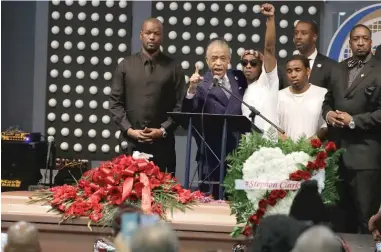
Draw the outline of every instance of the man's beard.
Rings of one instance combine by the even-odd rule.
[[[145,51],[146,51],[151,54],[153,54],[157,52],[158,51],[160,47],[152,47],[144,46]]]
[[[365,51],[357,52],[355,50],[354,55],[355,58],[364,59],[371,53],[370,49],[369,51]]]

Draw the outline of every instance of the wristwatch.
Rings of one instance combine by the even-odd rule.
[[[161,127],[160,129],[162,132],[162,137],[165,138],[167,137],[167,133],[165,129],[166,128]]]
[[[355,128],[355,124],[353,118],[349,123],[348,125],[350,129],[354,129]]]

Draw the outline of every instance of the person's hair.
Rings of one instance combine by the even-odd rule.
[[[160,25],[161,29],[163,29],[163,24],[159,19],[152,17],[145,19],[142,24],[141,27],[141,29],[142,31],[145,24],[151,22],[156,23]]]
[[[291,56],[287,61],[287,64],[292,61],[297,60],[301,61],[307,70],[307,68],[311,68],[310,67],[308,58],[303,55],[295,55]]]
[[[312,32],[313,33],[317,35],[319,34],[318,26],[317,25],[315,21],[311,20],[301,20],[297,22],[297,24],[302,23],[307,24],[309,25]]]
[[[175,233],[167,223],[161,221],[156,224],[139,228],[136,232],[131,238],[130,243],[130,251],[133,252],[153,252],[151,251],[160,252],[177,252],[179,249],[179,241],[177,236]]]
[[[3,250],[6,252],[40,252],[41,250],[39,241],[38,232],[37,228],[33,225],[24,221],[21,221],[14,224],[8,229],[7,234],[7,243]]]
[[[120,205],[114,218],[112,222],[112,229],[115,236],[121,231],[121,219],[123,214],[126,213],[143,213],[143,211],[138,207],[134,205],[130,204],[122,204],[124,205]]]
[[[228,43],[225,39],[221,38],[218,37],[218,38],[211,39],[208,43],[206,51],[206,55],[208,54],[209,48],[213,45],[218,45],[226,47],[228,51],[229,55],[230,56],[231,56],[230,47]]]
[[[319,226],[314,226],[308,229],[303,233],[300,236],[297,240],[294,248],[291,252],[302,252],[306,251],[313,252],[322,252],[320,251],[329,252],[342,252],[342,247],[340,242],[333,232],[327,227],[318,225]]]
[[[366,29],[369,33],[369,37],[370,35],[371,37],[372,33],[368,26],[367,26],[363,24],[358,24],[356,25],[352,28],[350,32],[350,36],[349,36],[351,40],[353,32],[358,28],[362,28]]]

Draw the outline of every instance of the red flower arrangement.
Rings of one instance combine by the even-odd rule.
[[[61,213],[63,217],[63,221],[79,217],[88,217],[90,221],[98,224],[109,225],[112,221],[118,206],[124,203],[128,203],[139,206],[147,215],[152,213],[160,215],[165,220],[165,213],[168,208],[176,208],[184,211],[188,207],[197,203],[204,195],[199,191],[192,192],[183,188],[171,174],[160,172],[160,169],[152,162],[142,159],[135,159],[130,156],[122,155],[110,161],[102,163],[99,167],[90,170],[83,174],[81,179],[74,186],[68,185],[59,186],[37,192],[34,196],[31,197],[30,203],[43,202],[50,205],[52,209]]]
[[[307,165],[289,175],[289,180],[294,181],[305,181],[311,179],[313,172],[320,169],[326,169],[327,165],[327,158],[337,151],[336,145],[332,142],[327,143],[324,148],[322,142],[318,139],[313,139],[310,143],[313,149],[312,152],[315,157],[315,161],[309,161]],[[283,199],[291,191],[281,190],[271,190],[266,193],[263,199],[259,200],[256,212],[249,217],[245,226],[241,231],[243,235],[247,236],[251,236],[253,231],[252,226],[260,223],[261,219],[265,214],[268,206],[275,206],[279,200]],[[335,157],[336,159],[338,155],[336,153]]]

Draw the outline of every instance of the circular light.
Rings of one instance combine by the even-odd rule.
[[[309,7],[308,11],[310,15],[315,15],[317,12],[317,8],[314,6],[310,6],[312,7]]]
[[[183,61],[181,64],[182,68],[184,69],[188,69],[189,67],[189,62],[187,61]]]
[[[77,44],[77,48],[80,50],[84,50],[85,48],[85,43],[82,41]]]
[[[106,95],[110,95],[111,91],[111,88],[108,86],[107,86],[103,89],[103,93]]]
[[[258,5],[254,5],[253,8],[253,12],[256,13],[260,13],[261,9],[262,8]]]
[[[237,54],[240,58],[245,50],[244,48],[240,48],[237,50]]]
[[[55,40],[51,42],[51,46],[53,49],[57,49],[59,46],[59,42]]]
[[[183,40],[189,40],[191,36],[189,32],[184,32],[182,35]]]
[[[69,56],[68,55],[64,56],[63,60],[65,64],[70,64],[72,60],[73,59]]]
[[[247,23],[245,19],[239,19],[238,24],[240,27],[245,27]]]
[[[84,104],[83,101],[84,100],[76,100],[75,105],[76,108],[82,108]]]
[[[71,6],[73,4],[73,0],[66,0],[65,2],[67,6]]]
[[[211,40],[218,37],[217,33],[211,33],[209,37],[210,39]]]
[[[89,89],[89,93],[93,95],[97,94],[98,90],[99,89],[95,86],[91,86]]]
[[[183,6],[184,10],[186,11],[190,11],[192,9],[192,5],[188,2],[186,2]]]
[[[75,152],[79,152],[82,151],[82,145],[78,143],[76,143],[73,148]]]
[[[94,7],[98,7],[100,5],[100,1],[98,0],[92,0],[92,4]]]
[[[283,49],[279,51],[279,57],[282,58],[286,58],[287,56],[287,51],[284,49]]]
[[[72,27],[69,26],[64,28],[66,29],[64,30],[65,34],[70,35],[71,35],[73,31]]]
[[[79,0],[78,3],[79,5],[83,7],[84,6],[86,5],[87,1],[88,0]]]
[[[252,22],[253,27],[259,27],[261,23],[259,19],[254,19]]]
[[[224,39],[229,42],[232,40],[232,34],[231,33],[227,33],[224,35]]]
[[[65,19],[69,20],[73,19],[73,13],[71,12],[66,12],[65,15]]]
[[[64,48],[67,50],[70,50],[72,47],[72,43],[70,41],[66,41],[64,44]]]
[[[93,80],[96,80],[99,76],[98,72],[94,71],[93,70],[90,74],[90,78]]]
[[[163,10],[164,8],[164,4],[162,2],[158,2],[157,4],[156,2],[156,9],[159,10]]]
[[[182,53],[185,54],[189,54],[190,50],[190,47],[188,46],[183,46],[182,49]]]
[[[174,31],[170,31],[168,34],[168,37],[173,40],[174,39],[176,39],[177,35],[178,34]]]
[[[106,43],[104,47],[105,50],[107,51],[111,51],[113,47],[111,43]]]
[[[48,135],[55,135],[56,131],[54,127],[49,127],[47,131]]]
[[[91,16],[92,21],[98,21],[99,19],[99,14],[97,13],[93,13]]]
[[[86,18],[86,14],[84,12],[80,12],[78,15],[78,19],[81,21],[84,21]]]
[[[65,93],[69,93],[71,89],[70,85],[66,84],[62,87],[62,91]]]
[[[121,132],[120,130],[119,130],[115,132],[115,138],[118,139],[119,139]]]
[[[177,18],[175,17],[171,17],[169,18],[169,22],[171,25],[175,25],[177,22]]]
[[[96,137],[96,131],[94,129],[90,129],[88,132],[88,136],[91,138],[92,138]]]
[[[101,132],[103,138],[109,138],[111,134],[109,130],[105,129],[107,130],[103,130],[102,133]]]
[[[115,152],[118,153],[119,153],[119,145],[116,145],[114,149]]]
[[[110,118],[108,115],[106,115],[102,117],[102,123],[106,124],[110,123],[111,119]]]
[[[191,19],[189,17],[185,17],[183,20],[183,24],[186,26],[189,26],[191,23]]]
[[[58,26],[54,26],[53,28],[52,26],[51,32],[54,34],[58,34],[60,30]]]
[[[280,9],[280,12],[283,14],[287,14],[289,10],[288,6],[286,5],[282,5]]]
[[[92,109],[96,109],[97,107],[97,101],[93,100],[89,102],[89,107]]]
[[[52,4],[56,6],[60,4],[60,0],[52,0]]]
[[[83,118],[84,117],[80,114],[76,114],[74,120],[76,120],[74,121],[78,123],[82,122]]]
[[[99,61],[99,59],[98,58],[94,56],[95,57],[92,57],[90,61],[92,65],[97,65]]]
[[[245,13],[247,10],[247,6],[245,4],[241,4],[240,6],[239,4],[239,10],[241,13]]]
[[[110,72],[106,72],[105,74],[104,72],[104,79],[106,80],[110,80],[112,78],[112,74]]]
[[[205,36],[204,33],[200,32],[199,31],[196,35],[196,39],[199,41],[200,41],[204,40]]]
[[[105,31],[105,35],[109,37],[113,35],[113,30],[111,28],[107,28]]]
[[[196,54],[201,55],[204,53],[204,48],[200,46],[198,46],[195,50]]]
[[[178,6],[178,5],[176,2],[172,2],[169,6],[170,10],[173,11],[177,10]]]
[[[53,78],[57,78],[58,76],[58,70],[54,69],[53,68],[50,72],[51,77]]]
[[[66,128],[62,128],[61,131],[61,135],[64,136],[68,136],[69,134],[69,129],[65,127]]]
[[[230,18],[226,18],[224,21],[225,26],[229,27],[232,26],[233,22],[234,21]]]
[[[79,94],[82,94],[84,91],[84,87],[82,85],[78,85],[76,88],[76,92]]]
[[[230,4],[230,3],[225,6],[225,11],[228,12],[232,12],[234,8],[232,4]]]
[[[298,6],[294,8],[296,9],[294,10],[297,15],[301,15],[303,12],[303,7],[302,6]]]
[[[106,6],[110,8],[114,6],[114,1],[112,0],[106,0]]]
[[[60,149],[64,151],[68,150],[69,146],[67,142],[62,142],[60,145]]]
[[[97,122],[97,116],[95,115],[90,115],[89,120],[89,122],[93,124]]]
[[[91,152],[96,152],[96,145],[93,143],[92,143],[88,145],[88,150]]]
[[[63,103],[63,107],[68,108],[71,106],[71,101],[69,99],[65,99],[64,101],[63,99],[62,105]]]
[[[56,115],[55,114],[51,112],[51,114],[50,112],[47,116],[47,119],[50,121],[54,121],[56,119]]]
[[[121,8],[125,8],[127,5],[127,1],[123,0],[119,1],[119,7]]]
[[[98,36],[99,34],[99,29],[97,28],[92,28],[91,31],[92,36]]]
[[[189,83],[189,78],[186,74],[185,76],[185,82],[188,83]]]
[[[280,36],[279,41],[281,44],[285,44],[289,41],[288,40],[287,36],[283,35],[281,36]]]
[[[217,12],[219,9],[219,5],[217,3],[213,3],[211,6],[211,10],[214,12]]]
[[[158,16],[157,19],[162,23],[164,23],[164,18],[160,16]]]
[[[78,28],[78,31],[77,31],[79,35],[85,35],[86,31],[87,30],[83,27]]]
[[[83,133],[82,130],[83,129],[78,128],[74,130],[74,135],[77,137],[81,137]]]
[[[105,109],[109,109],[109,101],[104,101],[103,104],[103,108]]]
[[[281,20],[279,24],[281,28],[286,28],[288,25],[288,21],[283,19],[284,20]]]
[[[214,17],[214,19],[213,17],[210,21],[210,24],[213,26],[217,26],[219,23],[218,19]]]
[[[113,15],[109,13],[107,15],[106,13],[105,20],[108,22],[112,22],[113,20]]]
[[[81,70],[76,73],[76,77],[79,79],[83,79],[85,75],[84,73],[85,72]]]
[[[70,117],[68,113],[65,113],[61,115],[61,120],[64,122],[66,122],[70,120]]]
[[[121,52],[125,52],[127,49],[127,48],[126,44],[123,43],[118,46],[118,50]]]
[[[56,55],[52,55],[50,58],[50,61],[53,63],[57,63],[59,59],[60,58]]]
[[[204,63],[202,61],[198,61],[197,63],[196,61],[196,66],[197,64],[198,68],[202,70],[204,67]]]
[[[118,64],[119,64],[125,59],[123,58],[119,58],[118,60]]]
[[[126,30],[124,29],[119,29],[118,32],[118,36],[123,37],[126,35]]]
[[[85,60],[86,59],[82,56],[78,56],[77,59],[77,63],[80,64],[84,64]]]
[[[49,99],[48,103],[50,107],[55,107],[57,104],[57,100],[53,98]]]
[[[107,153],[111,150],[110,149],[109,145],[105,144],[103,144],[101,148],[102,152]]]
[[[49,86],[49,90],[51,93],[55,93],[57,90],[57,85],[56,84],[52,84]]]
[[[119,17],[119,21],[122,23],[126,22],[127,20],[127,16],[125,14],[121,14]]]
[[[199,3],[197,6],[198,11],[204,11],[205,9],[205,4],[203,3]]]

